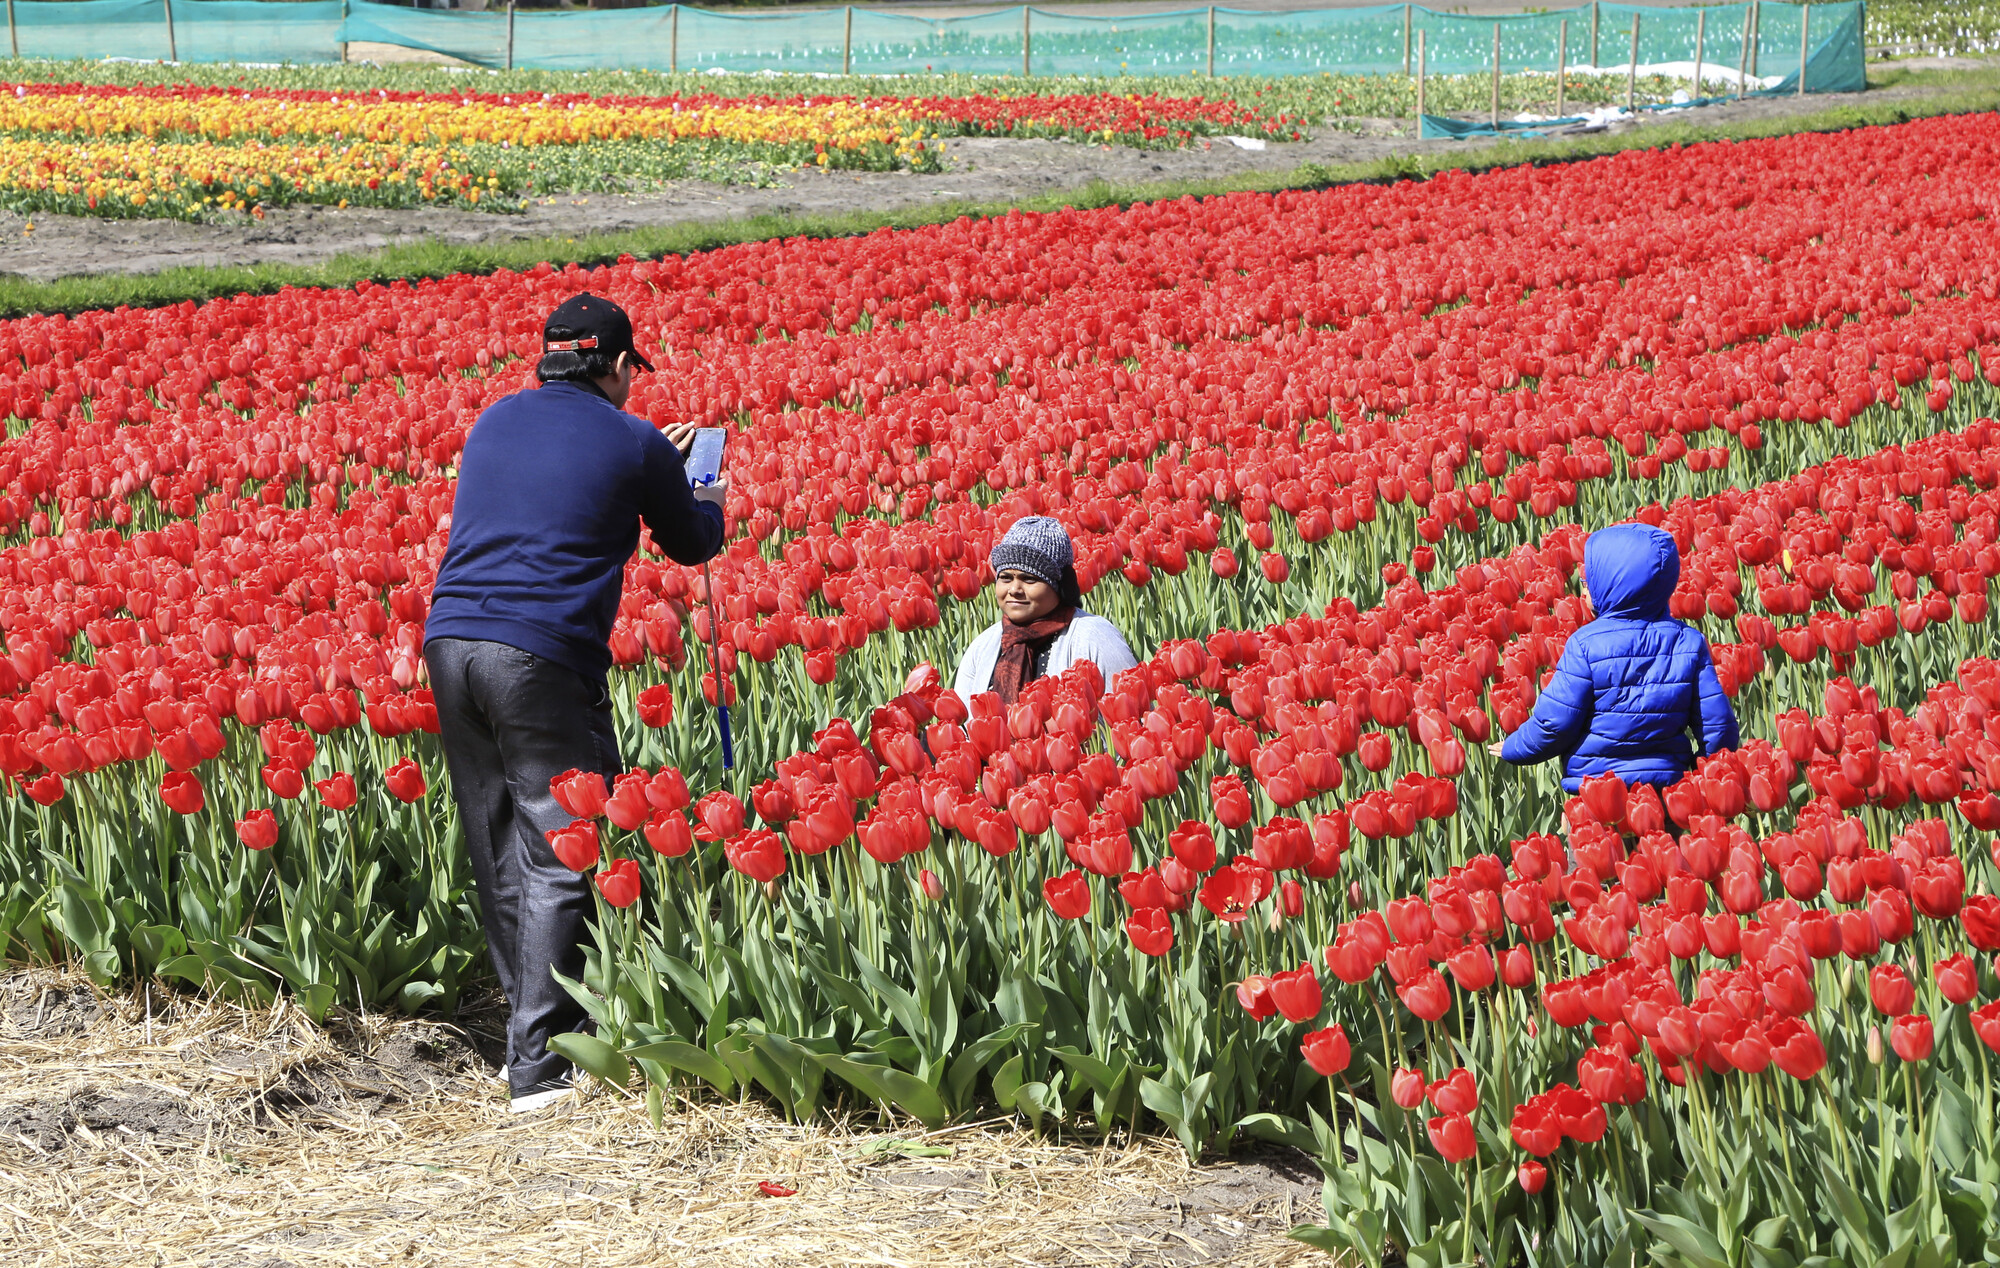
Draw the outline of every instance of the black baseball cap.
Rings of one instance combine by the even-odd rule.
[[[624,352],[641,368],[651,372],[654,367],[636,348],[631,321],[623,309],[614,302],[586,292],[565,300],[545,320],[543,352],[596,350],[612,354]]]

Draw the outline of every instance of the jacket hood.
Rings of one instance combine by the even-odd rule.
[[[1650,621],[1667,619],[1669,598],[1677,585],[1682,563],[1673,537],[1663,529],[1642,523],[1626,523],[1599,530],[1588,537],[1584,557],[1585,578],[1596,616]]]

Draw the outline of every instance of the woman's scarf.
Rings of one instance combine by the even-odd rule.
[[[1001,644],[990,685],[1005,704],[1013,704],[1018,694],[1032,679],[1037,644],[1056,637],[1068,628],[1078,609],[1072,606],[1061,606],[1042,618],[1027,624],[1017,624],[1003,620]]]

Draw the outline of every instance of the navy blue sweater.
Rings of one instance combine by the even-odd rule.
[[[508,396],[484,411],[467,438],[459,464],[448,547],[433,592],[425,637],[496,641],[568,667],[594,683],[602,683],[611,663],[608,640],[621,596],[623,568],[635,551],[641,518],[666,556],[688,566],[706,561],[721,548],[724,533],[721,509],[693,498],[679,451],[654,426],[613,406],[593,385],[556,381]]]

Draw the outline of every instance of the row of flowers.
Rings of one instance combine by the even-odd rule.
[[[776,96],[696,93],[650,96],[531,93],[334,92],[178,84],[152,87],[0,82],[0,131],[25,134],[203,140],[356,140],[431,146],[480,142],[525,147],[611,140],[777,142],[808,141],[838,148],[920,127],[950,135],[1033,135],[1158,144],[1224,132],[1289,139],[1299,120],[1228,101],[1147,93],[1033,94],[868,97],[828,94]]]

